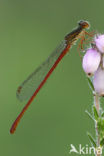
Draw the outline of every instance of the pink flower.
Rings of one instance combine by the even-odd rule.
[[[88,49],[85,55],[84,54],[82,65],[84,70],[86,74],[90,76],[90,75],[94,74],[97,69],[99,65],[101,60],[101,56],[100,53],[95,50],[96,49],[91,48],[89,49]]]
[[[97,49],[98,47],[99,52],[104,53],[104,35],[100,35],[94,39]]]
[[[104,68],[103,70],[100,66],[96,72],[95,71],[93,82],[94,88],[96,93],[100,96],[104,96]]]

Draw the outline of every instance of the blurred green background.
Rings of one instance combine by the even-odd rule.
[[[76,0],[4,0],[0,0],[0,69],[1,73],[0,78],[0,87],[1,91],[0,102],[0,111],[1,109],[0,118],[0,155],[5,156],[69,156],[70,144],[74,144],[77,148],[79,143],[83,145],[90,144],[85,132],[90,131],[94,134],[94,127],[93,122],[89,120],[85,113],[85,109],[91,110],[92,102],[93,104],[92,94],[87,83],[84,72],[83,73],[81,62],[77,50],[77,45],[75,45],[58,66],[45,85],[37,96],[21,121],[15,134],[11,135],[9,132],[11,125],[27,101],[20,103],[16,97],[16,90],[23,80],[25,80],[30,73],[34,71],[36,67],[44,61],[60,42],[68,32],[72,31],[73,28],[77,26],[77,21],[82,19],[90,21],[91,26],[91,30],[96,30],[101,33],[104,32],[104,23],[103,19],[104,5],[104,1]],[[76,155],[75,153],[70,155]]]

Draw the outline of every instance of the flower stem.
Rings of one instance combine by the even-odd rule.
[[[94,96],[94,104],[99,115],[100,115],[100,98],[97,94],[95,95]],[[95,127],[97,140],[97,147],[101,146],[100,145],[100,137],[98,132],[97,123],[95,121]],[[101,156],[101,154],[96,154],[96,156]]]
[[[98,112],[99,115],[100,111],[100,100],[99,95],[96,94],[94,97],[94,103],[96,108]]]

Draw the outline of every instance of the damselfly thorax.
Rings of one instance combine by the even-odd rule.
[[[65,40],[67,41],[67,45],[71,45],[75,43],[76,42],[78,38],[83,38],[83,35],[84,37],[86,33],[89,34],[84,30],[87,28],[89,28],[89,23],[85,21],[81,21],[78,23],[78,27],[75,29],[70,33],[65,36]]]

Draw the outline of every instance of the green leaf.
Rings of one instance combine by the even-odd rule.
[[[100,141],[100,145],[103,146],[104,146],[104,138]]]
[[[104,117],[104,112],[102,112],[101,117]]]
[[[87,79],[91,89],[94,91],[94,87],[92,82],[90,78],[88,76]]]
[[[97,122],[97,126],[98,132],[100,136],[101,137],[99,138],[104,137],[104,118],[99,118]]]
[[[92,115],[86,110],[85,112],[89,117],[91,119],[94,121],[95,121]]]
[[[87,133],[87,134],[92,145],[96,148],[97,147],[96,142],[93,137],[92,137],[90,133]]]
[[[96,121],[97,121],[99,117],[96,107],[93,105],[93,114]]]

